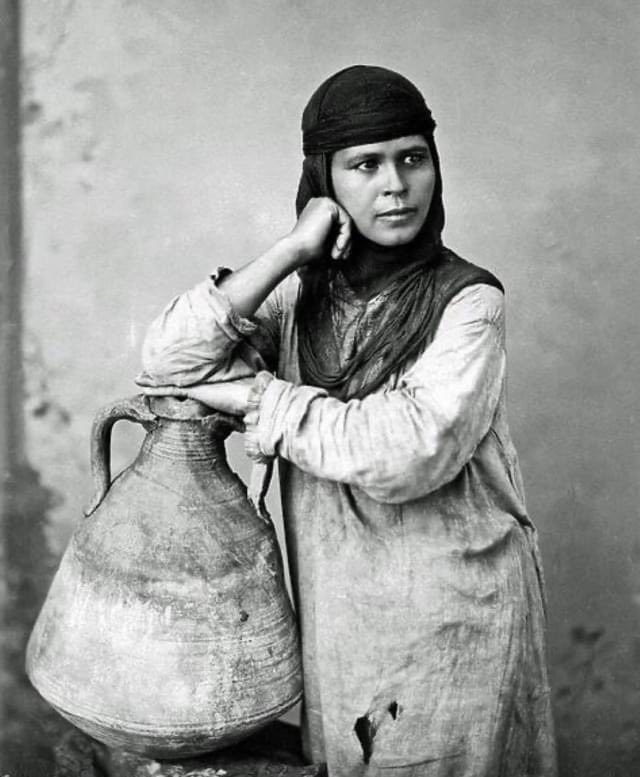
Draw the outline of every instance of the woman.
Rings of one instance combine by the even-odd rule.
[[[327,762],[331,777],[380,774],[485,777],[556,774],[545,658],[542,577],[534,529],[526,513],[517,461],[505,418],[504,294],[496,277],[454,255],[440,241],[444,220],[441,177],[431,114],[418,90],[402,76],[382,68],[357,66],[338,72],[319,87],[305,109],[302,124],[305,159],[296,203],[299,216],[295,229],[263,255],[236,272],[222,270],[172,302],[151,328],[144,349],[145,371],[138,381],[150,391],[195,397],[214,407],[244,416],[248,455],[261,462],[279,457],[285,527],[302,639],[305,690],[302,734],[309,759]]]

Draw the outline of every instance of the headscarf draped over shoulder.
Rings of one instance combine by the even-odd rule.
[[[331,180],[331,155],[340,149],[418,134],[424,137],[429,147],[436,175],[432,200],[425,222],[417,236],[408,244],[391,248],[375,247],[356,232],[353,249],[361,259],[370,250],[383,250],[393,271],[385,291],[385,313],[348,361],[336,370],[337,357],[327,360],[326,351],[318,341],[318,333],[326,330],[331,320],[331,290],[338,263],[320,261],[302,272],[302,287],[296,313],[298,329],[300,371],[304,382],[326,388],[330,393],[343,399],[361,398],[383,386],[388,379],[416,359],[433,338],[444,309],[452,297],[468,285],[484,283],[503,289],[500,282],[489,272],[462,259],[443,247],[441,235],[445,221],[440,163],[434,138],[435,123],[420,91],[405,76],[381,67],[355,65],[340,71],[324,81],[312,96],[303,112],[302,125],[304,161],[296,199],[298,216],[312,197],[334,196]]]

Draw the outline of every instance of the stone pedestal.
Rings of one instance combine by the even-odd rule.
[[[327,777],[324,765],[304,765],[299,740],[299,729],[289,724],[276,722],[255,735],[233,747],[208,755],[181,761],[160,761],[107,748],[77,731],[69,732],[55,749],[55,766],[54,777]]]

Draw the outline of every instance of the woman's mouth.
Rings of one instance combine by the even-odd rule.
[[[407,207],[402,207],[400,208],[395,208],[384,211],[377,214],[376,218],[383,221],[395,223],[396,222],[402,222],[410,220],[417,212],[417,208]]]

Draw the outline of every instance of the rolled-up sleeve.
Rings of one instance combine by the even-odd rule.
[[[434,339],[414,365],[401,377],[396,388],[376,393],[361,400],[343,401],[330,397],[322,390],[274,379],[265,382],[257,411],[248,431],[253,446],[263,455],[279,455],[313,475],[359,487],[375,500],[388,503],[399,503],[421,497],[454,479],[472,456],[479,443],[489,430],[501,391],[505,372],[504,327],[504,300],[501,292],[487,285],[478,284],[467,288],[454,297],[445,310]]]
[[[275,294],[264,303],[255,320],[244,319],[234,311],[228,298],[218,286],[219,281],[231,271],[221,267],[216,273],[186,292],[174,298],[148,328],[142,351],[142,372],[135,380],[140,386],[187,386],[208,382],[223,382],[251,376],[268,365],[273,351],[277,351],[277,344],[273,342],[278,326]]]

